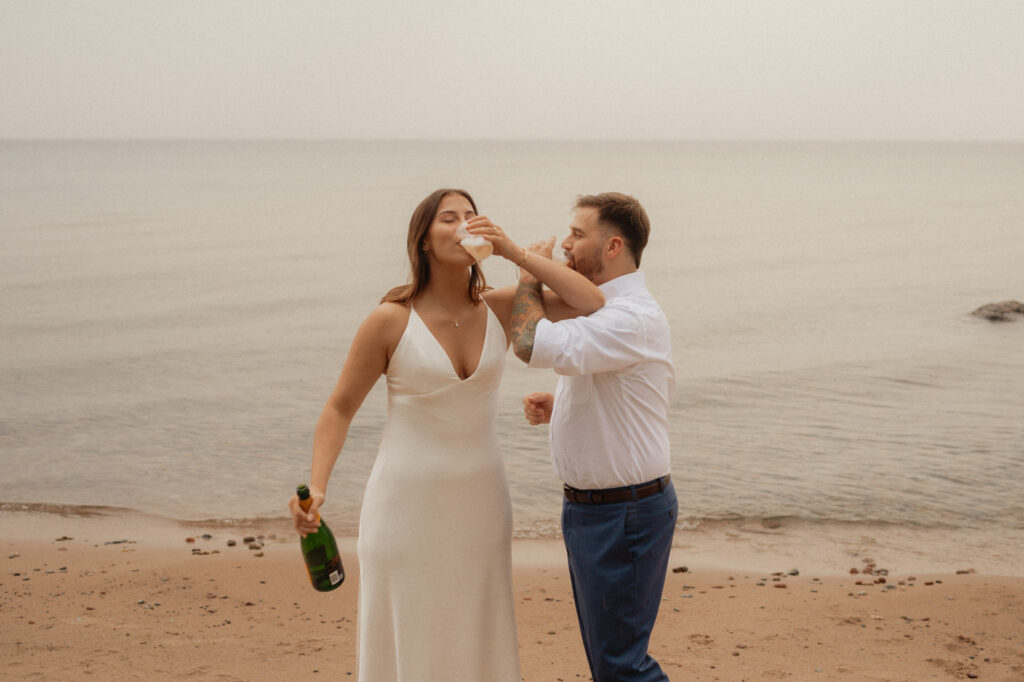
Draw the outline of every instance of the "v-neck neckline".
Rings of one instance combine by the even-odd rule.
[[[481,303],[486,307],[485,333],[478,360],[476,366],[471,373],[464,378],[460,376],[453,360],[444,346],[417,311],[413,305],[410,305],[411,313],[415,315],[435,344],[446,358],[451,372],[459,382],[466,382],[473,378],[477,373],[482,365],[491,328],[490,318],[492,313],[486,303]]]

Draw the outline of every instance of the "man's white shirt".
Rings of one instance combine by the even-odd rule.
[[[565,484],[578,489],[602,489],[639,484],[670,473],[668,410],[675,383],[668,319],[646,288],[643,271],[620,276],[600,286],[606,298],[605,306],[589,316],[555,322],[543,319],[537,325],[529,367],[554,369],[559,376],[550,428],[550,441],[555,472]]]

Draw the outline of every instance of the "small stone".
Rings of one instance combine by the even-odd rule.
[[[244,543],[250,543],[255,541],[257,539],[253,536],[246,536],[243,540]]]
[[[264,552],[260,551],[258,552],[257,552],[252,556],[258,557],[262,557],[264,556]]]
[[[787,588],[787,585],[784,583],[776,583],[773,587],[777,588],[781,588],[783,589]]]
[[[795,569],[791,569],[788,573],[788,575],[793,576],[799,576],[800,573],[799,570],[794,568]]]
[[[680,566],[672,569],[673,573],[687,573],[689,569],[688,568],[687,566]]]
[[[251,550],[258,550],[263,548],[262,544],[256,542],[252,542],[247,546]]]
[[[203,534],[202,537],[202,539],[206,540],[210,540],[212,539],[212,535],[210,534]]]
[[[859,574],[859,570],[855,567],[851,567],[849,571],[850,574],[853,575]]]
[[[237,541],[233,539],[229,539],[226,544],[230,547],[233,547],[237,545]]]
[[[185,540],[186,543],[195,543],[196,541],[197,540],[193,537],[187,537]]]

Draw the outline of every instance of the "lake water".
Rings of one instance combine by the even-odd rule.
[[[617,189],[640,197],[653,221],[652,238],[643,260],[649,286],[671,321],[678,386],[671,412],[672,457],[683,528],[786,517],[805,522],[1020,531],[1024,520],[1024,320],[994,324],[968,315],[981,304],[1024,296],[1024,145],[509,142],[23,142],[0,141],[0,504],[119,506],[186,520],[281,517],[294,486],[308,477],[313,426],[339,371],[355,329],[387,289],[407,278],[404,244],[409,215],[422,197],[441,185],[468,188],[481,210],[521,242],[565,233],[575,195]],[[520,412],[522,394],[554,387],[553,374],[525,368],[510,354],[503,387],[500,425],[519,536],[556,535],[561,489],[550,468],[546,427],[527,427]],[[372,466],[387,405],[381,380],[356,418],[331,483],[326,513],[337,530],[354,532],[364,483]],[[514,268],[493,258],[483,267],[492,285],[512,284]]]

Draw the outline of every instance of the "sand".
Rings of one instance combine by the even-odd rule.
[[[340,539],[348,578],[340,589],[324,594],[313,591],[305,575],[294,535],[279,521],[248,527],[187,527],[140,518],[75,517],[7,512],[0,514],[0,652],[3,680],[128,680],[132,679],[273,680],[355,677],[355,626],[358,571],[353,538]],[[1024,681],[1024,575],[990,575],[973,567],[908,572],[880,557],[853,551],[824,563],[844,569],[819,571],[820,557],[807,556],[802,568],[787,551],[777,559],[765,552],[711,554],[714,536],[684,536],[674,553],[651,649],[672,680],[989,680],[1004,682]],[[517,540],[514,545],[515,586],[523,678],[532,681],[589,679],[559,540]],[[250,549],[242,539],[263,535],[260,549]]]

